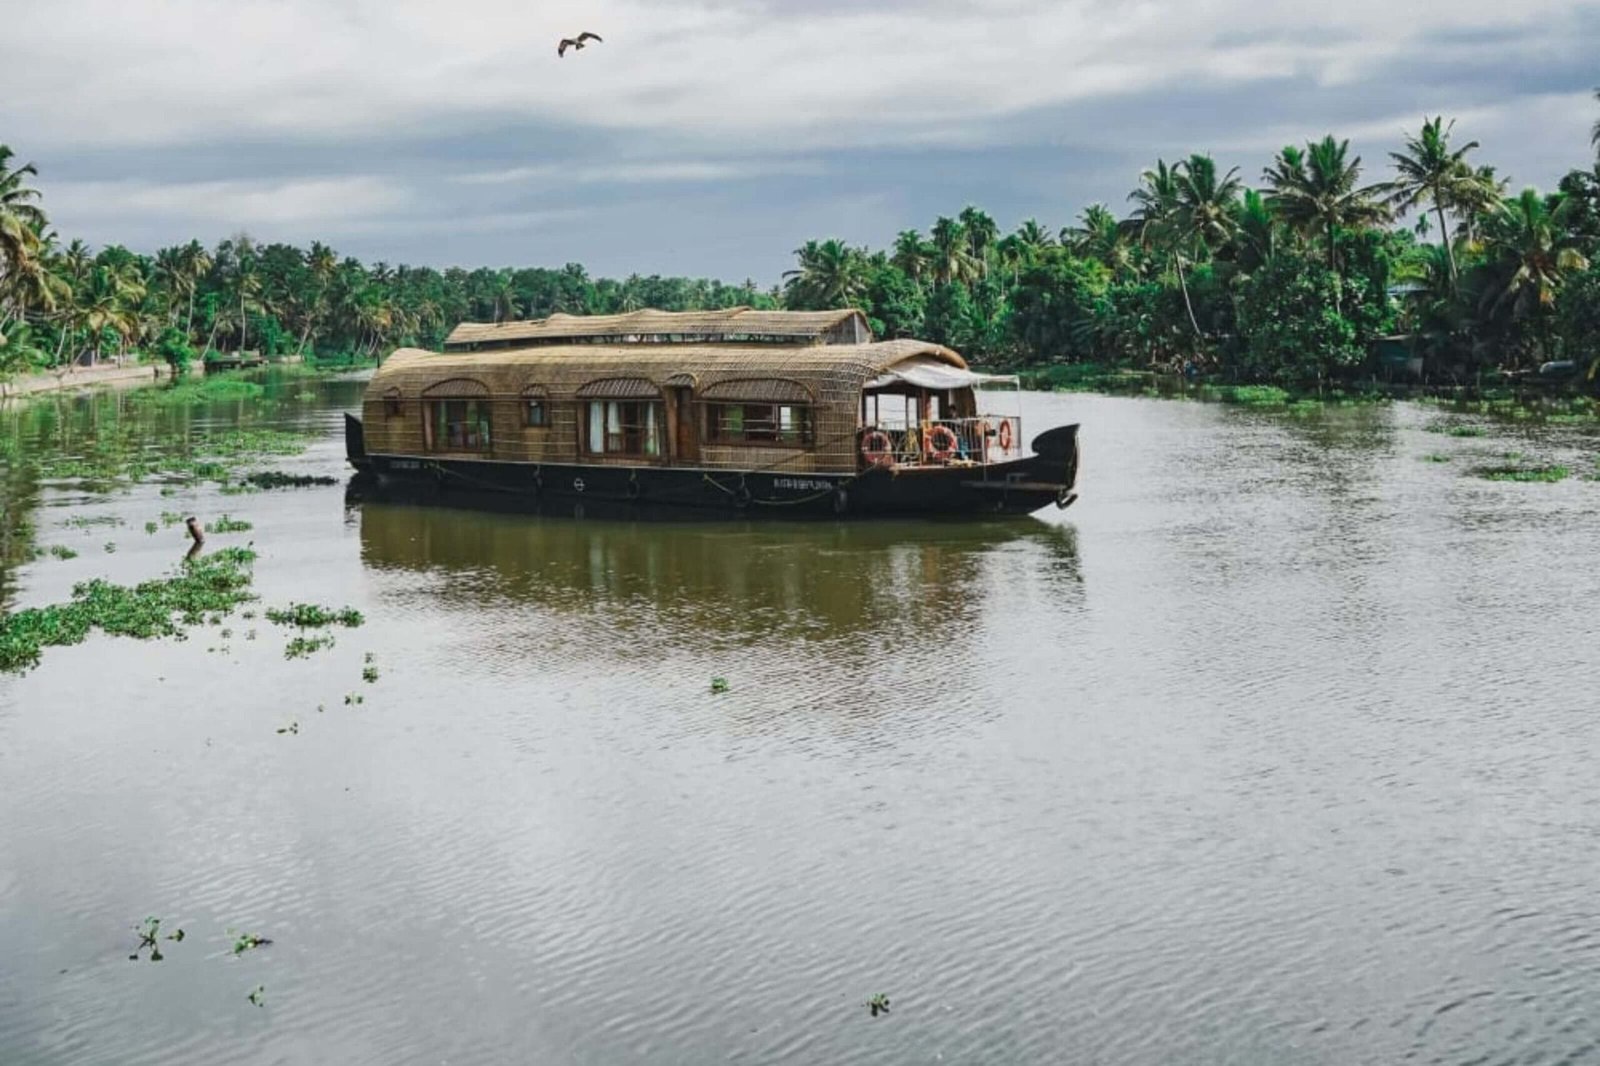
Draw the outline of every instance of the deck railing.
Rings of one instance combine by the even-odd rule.
[[[1013,416],[982,416],[976,418],[935,420],[914,425],[877,424],[865,427],[858,436],[863,465],[906,467],[967,465],[978,466],[1011,461],[1021,457],[1021,419]]]

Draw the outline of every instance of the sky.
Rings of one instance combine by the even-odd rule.
[[[1009,229],[1030,216],[1057,230],[1095,201],[1120,209],[1144,167],[1202,150],[1254,183],[1278,147],[1331,133],[1350,138],[1372,181],[1386,177],[1385,158],[1429,114],[1455,117],[1458,136],[1483,143],[1476,155],[1523,185],[1550,188],[1567,169],[1594,161],[1588,131],[1600,112],[1600,0],[1347,0],[1325,5],[1293,0],[380,0],[0,0],[0,141],[40,168],[37,183],[59,234],[148,251],[197,237],[209,243],[243,230],[261,241],[324,242],[365,260],[448,267],[584,264],[592,275],[681,274],[774,284],[805,239],[833,237],[877,247],[972,203]],[[606,39],[558,59],[556,41],[587,29]]]

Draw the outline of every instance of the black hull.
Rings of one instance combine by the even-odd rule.
[[[1027,515],[1053,504],[1063,508],[1074,502],[1077,467],[1076,425],[1049,432],[1035,443],[1048,453],[985,467],[940,467],[904,470],[875,469],[852,475],[565,464],[536,464],[459,458],[370,455],[361,447],[360,422],[350,417],[346,429],[351,463],[385,483],[431,486],[441,491],[515,494],[544,501],[571,501],[738,513],[750,517],[958,515]]]

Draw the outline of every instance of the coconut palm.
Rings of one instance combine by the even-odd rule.
[[[930,231],[930,244],[932,248],[935,280],[940,284],[960,283],[975,279],[979,273],[978,264],[970,252],[970,243],[960,222],[946,217],[939,217]]]
[[[1242,187],[1236,166],[1219,178],[1215,161],[1209,155],[1195,154],[1174,168],[1176,201],[1172,216],[1175,239],[1179,247],[1198,257],[1208,256],[1231,242],[1235,233],[1237,204]]]
[[[988,253],[993,248],[998,236],[998,227],[992,217],[977,207],[969,205],[962,210],[958,219],[966,235],[971,256],[977,265],[981,276],[987,277]]]
[[[1469,187],[1478,184],[1475,173],[1465,161],[1466,155],[1479,146],[1479,141],[1470,141],[1455,149],[1449,141],[1454,124],[1444,125],[1440,115],[1430,120],[1425,119],[1420,134],[1408,137],[1403,151],[1389,153],[1397,172],[1396,180],[1389,184],[1387,202],[1398,217],[1403,217],[1412,209],[1424,205],[1431,206],[1437,216],[1451,279],[1456,280],[1459,274],[1451,241],[1446,212],[1456,212],[1473,191]]]
[[[1142,245],[1166,257],[1173,249],[1174,226],[1178,205],[1178,176],[1176,167],[1170,167],[1162,160],[1158,160],[1156,167],[1142,172],[1139,186],[1127,198],[1137,206],[1126,223]]]
[[[863,296],[867,283],[865,261],[860,252],[836,238],[823,241],[810,241],[796,251],[799,267],[784,273],[786,302],[794,307],[833,308],[851,306]]]
[[[1319,231],[1325,238],[1329,270],[1337,270],[1336,234],[1341,228],[1374,225],[1387,221],[1390,212],[1377,200],[1383,186],[1360,186],[1361,157],[1348,158],[1349,141],[1336,141],[1330,134],[1320,141],[1309,143],[1304,152],[1291,146],[1284,148],[1263,175],[1271,189],[1267,201],[1281,220],[1290,228],[1308,237]]]
[[[1271,262],[1276,253],[1279,229],[1277,222],[1265,198],[1258,190],[1244,189],[1233,210],[1233,230],[1231,256],[1238,269],[1248,274]]]
[[[930,272],[932,257],[932,248],[916,229],[902,230],[896,237],[890,260],[892,264],[898,268],[920,286]]]
[[[1597,156],[1600,156],[1600,120],[1596,120],[1591,131],[1591,145],[1597,149]],[[1600,103],[1600,88],[1596,88],[1594,93],[1596,101]]]
[[[1081,213],[1078,226],[1064,228],[1061,232],[1061,240],[1077,257],[1098,260],[1115,274],[1125,274],[1133,269],[1133,251],[1129,237],[1136,229],[1136,225],[1120,221],[1105,205],[1096,203],[1089,206]]]
[[[9,146],[0,143],[0,271],[25,254],[37,254],[37,238],[47,224],[46,216],[38,204],[40,194],[26,183],[28,179],[37,175],[36,167],[30,163],[13,167],[11,162],[15,155]]]
[[[1569,203],[1560,196],[1547,200],[1531,187],[1507,202],[1485,221],[1485,240],[1491,281],[1482,297],[1490,313],[1509,313],[1514,321],[1553,308],[1562,281],[1566,274],[1588,268],[1587,259],[1571,244],[1572,238],[1566,226]]]

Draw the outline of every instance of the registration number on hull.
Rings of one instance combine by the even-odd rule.
[[[834,487],[831,482],[815,479],[793,478],[775,478],[773,484],[775,489],[798,491],[826,491]]]

